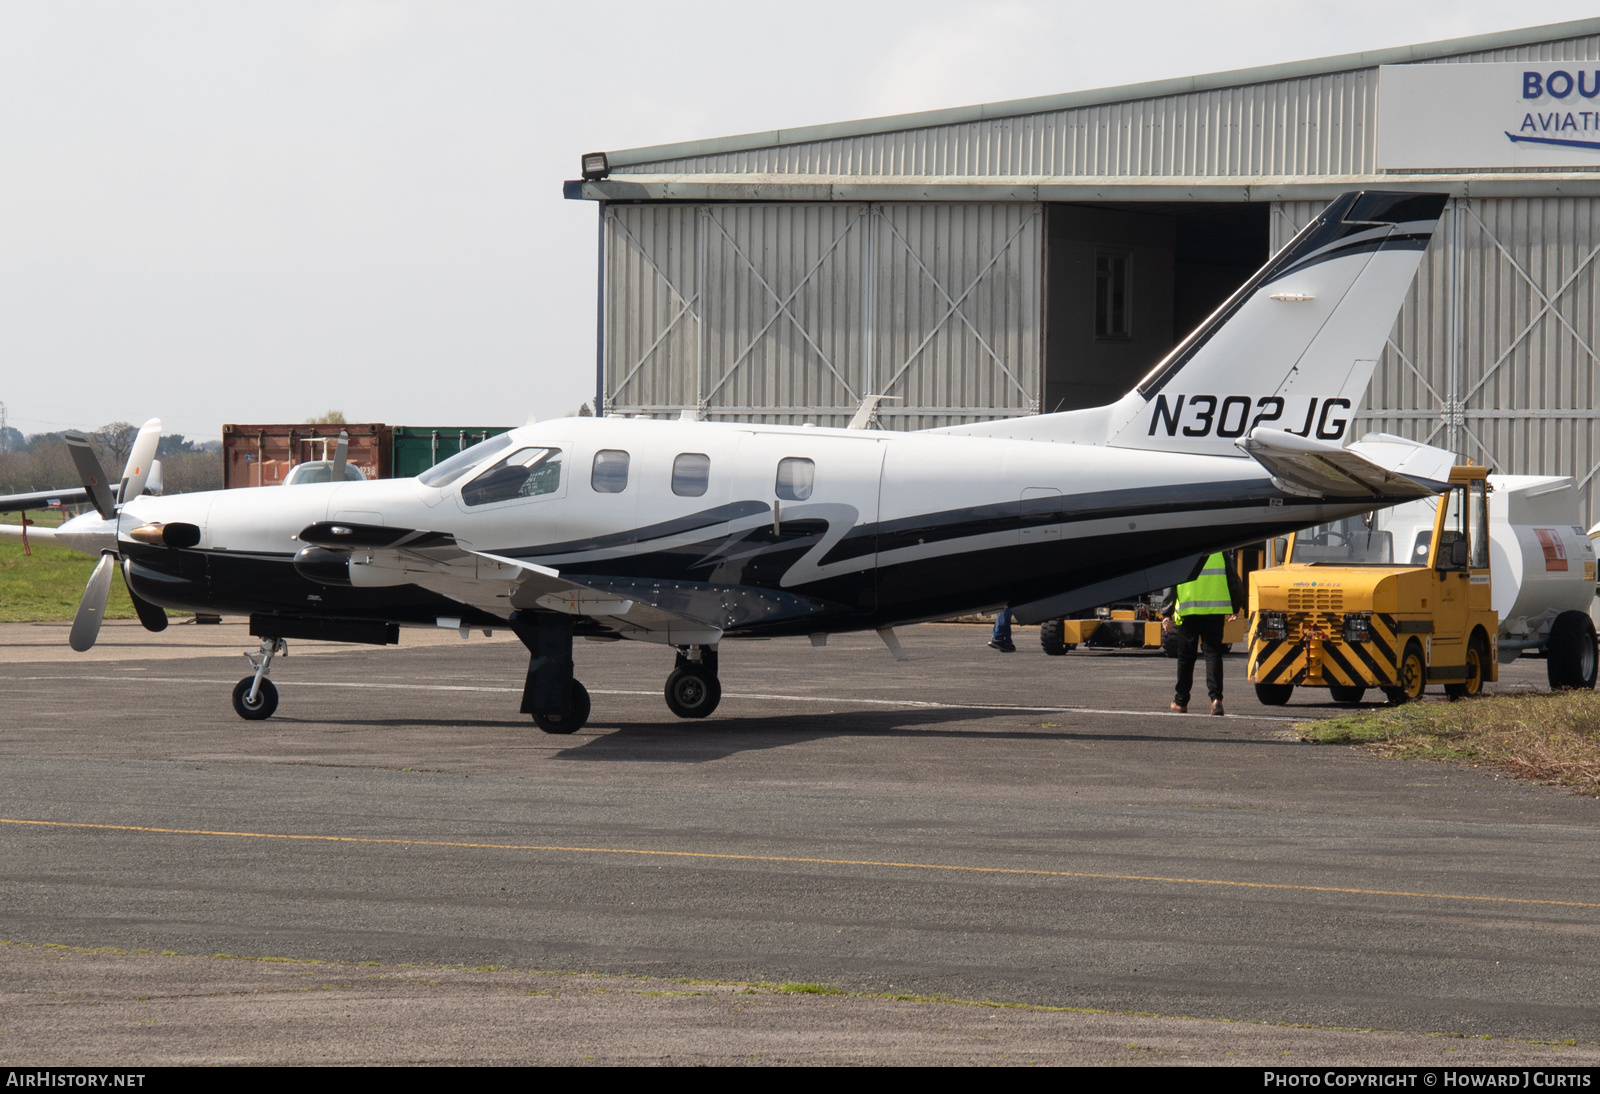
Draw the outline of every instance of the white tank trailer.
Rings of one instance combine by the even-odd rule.
[[[1505,664],[1526,652],[1546,656],[1550,687],[1595,687],[1596,675],[1596,569],[1595,544],[1578,523],[1578,493],[1570,477],[1491,475],[1489,501],[1492,604],[1499,616],[1498,659]],[[1390,534],[1396,561],[1426,562],[1437,500],[1427,499],[1376,513],[1376,527]]]

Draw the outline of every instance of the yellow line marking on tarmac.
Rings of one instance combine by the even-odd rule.
[[[1177,884],[1252,889],[1382,896],[1504,904],[1584,908],[1600,908],[1600,903],[1476,895],[1192,878],[946,864],[707,852],[551,845],[528,845],[398,838],[205,830],[8,818],[0,818],[0,824],[161,834],[337,843],[398,845],[451,848],[702,859],[772,863],[855,866],[1000,875],[1014,875]]]

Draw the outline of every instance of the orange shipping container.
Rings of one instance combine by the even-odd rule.
[[[281,485],[291,469],[301,463],[332,458],[336,449],[338,435],[342,429],[349,436],[348,461],[370,479],[391,477],[391,427],[381,423],[330,425],[296,424],[227,424],[223,426],[224,488]]]

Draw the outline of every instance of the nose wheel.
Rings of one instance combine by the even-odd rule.
[[[246,720],[266,720],[277,710],[279,698],[277,688],[267,677],[274,656],[280,653],[287,656],[287,642],[280,638],[263,638],[258,654],[244,653],[245,657],[255,671],[253,675],[241,679],[235,686],[232,693],[232,703],[237,715]]]
[[[245,677],[239,681],[233,689],[232,698],[233,707],[240,717],[247,720],[263,720],[270,717],[276,710],[279,699],[278,692],[274,684],[269,680],[263,679],[258,684],[253,677]]]
[[[677,665],[666,681],[664,692],[667,705],[674,714],[682,718],[704,718],[711,714],[720,703],[721,687],[717,672],[716,651],[704,647],[678,653]]]

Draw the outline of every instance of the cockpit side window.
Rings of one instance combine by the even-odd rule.
[[[687,497],[701,497],[707,492],[709,481],[710,457],[700,453],[682,453],[675,458],[673,466],[672,489],[674,494]]]
[[[514,451],[463,487],[461,496],[464,504],[474,506],[510,500],[553,494],[560,488],[561,450],[529,447]]]
[[[418,476],[418,481],[423,485],[438,488],[442,488],[456,481],[473,468],[498,452],[507,448],[513,443],[510,434],[499,434],[463,450],[439,463]]]
[[[601,450],[595,454],[592,470],[591,481],[592,488],[598,493],[622,493],[627,488],[630,458],[628,451],[618,450]]]

